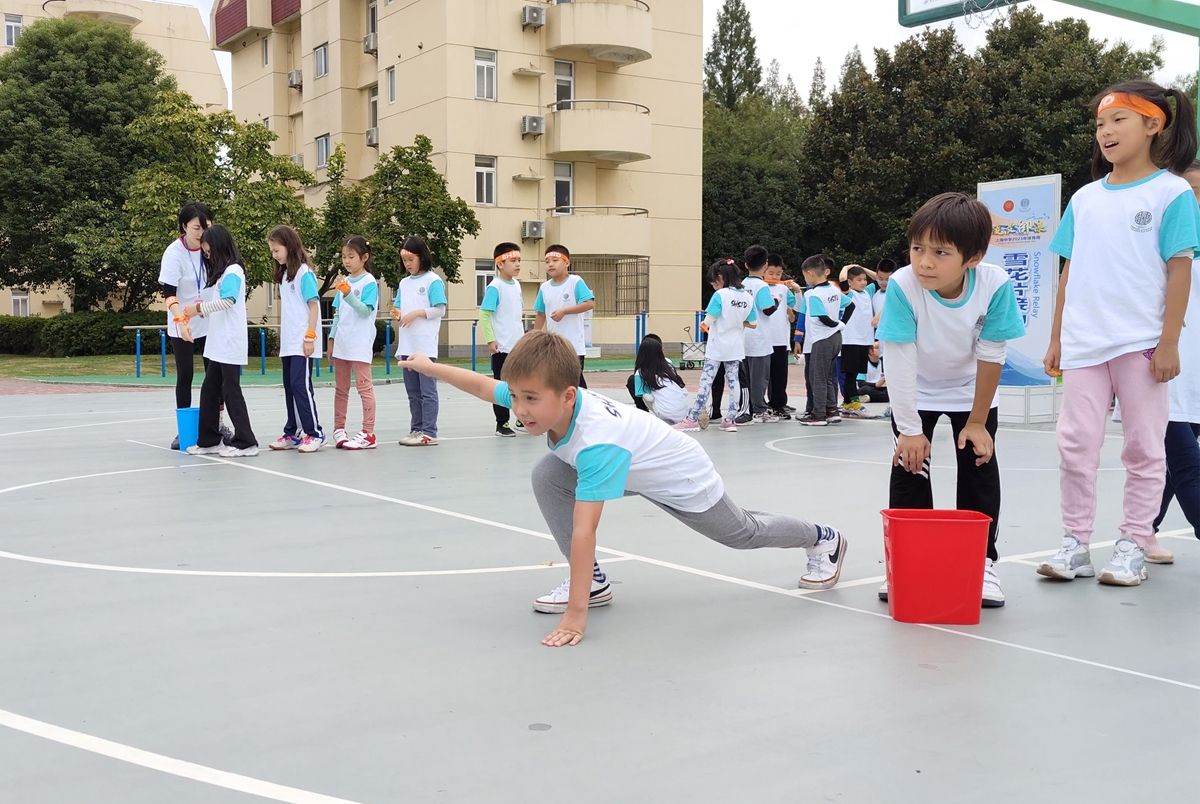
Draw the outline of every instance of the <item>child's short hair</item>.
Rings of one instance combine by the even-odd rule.
[[[831,275],[837,270],[837,264],[835,260],[831,257],[827,255],[821,255],[824,263],[826,267],[829,271]]]
[[[520,246],[515,243],[509,242],[501,242],[494,249],[493,259],[496,259],[503,255],[513,251],[521,251]]]
[[[755,244],[746,249],[743,256],[743,260],[747,270],[752,271],[758,270],[766,266],[768,254],[766,249],[763,246]]]
[[[542,330],[534,330],[521,337],[504,362],[501,374],[502,380],[509,383],[526,379],[540,380],[553,391],[559,392],[578,385],[580,374],[580,362],[573,346],[559,335]]]
[[[405,239],[400,249],[406,251],[417,256],[419,261],[420,272],[424,272],[432,270],[432,255],[430,250],[424,239],[416,235],[411,235]]]
[[[193,220],[199,218],[202,228],[206,229],[211,225],[213,218],[213,214],[210,207],[206,204],[199,202],[189,202],[183,206],[177,216],[179,232],[184,233],[188,224]]]
[[[897,264],[895,260],[888,258],[882,258],[877,262],[876,273],[889,274],[894,272],[897,268]]]
[[[767,267],[776,267],[786,271],[786,266],[782,257],[777,254],[768,254],[766,262]]]
[[[926,202],[917,210],[910,222],[907,232],[907,238],[909,242],[921,237],[928,237],[937,242],[953,244],[966,260],[986,253],[992,235],[992,220],[990,211],[984,204],[962,193],[949,192],[940,194]]]
[[[825,273],[827,276],[831,269],[828,259],[824,254],[818,254],[809,257],[804,260],[801,266],[802,273]]]
[[[866,269],[858,265],[853,265],[848,268],[846,272],[846,277],[847,281],[855,278],[859,276],[867,276]]]
[[[545,254],[548,255],[552,253],[556,253],[561,255],[569,262],[571,258],[570,252],[564,245],[558,244],[553,244],[546,248]]]

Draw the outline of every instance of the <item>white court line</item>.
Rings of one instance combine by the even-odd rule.
[[[195,468],[211,464],[200,464],[192,463],[163,466],[148,467],[101,472],[39,481],[7,487],[0,490],[0,495],[39,486],[99,477],[172,469]]]
[[[99,564],[47,558],[9,552],[0,550],[0,558],[24,562],[65,568],[152,575],[218,577],[232,578],[311,579],[386,578],[472,575],[491,574],[560,568],[570,568],[567,562],[545,562],[540,564],[464,569],[404,571],[351,571],[337,572],[188,570]],[[611,557],[600,560],[601,565],[634,559],[625,557]]]
[[[788,450],[775,445],[781,442],[809,438],[813,436],[791,436],[771,440],[764,443],[764,447],[775,452],[795,457],[801,457],[841,463],[846,463],[889,467],[893,466],[890,461],[883,461],[847,458],[843,458]],[[1002,471],[1009,472],[1019,471],[1036,472],[1058,472],[1060,467],[1013,467],[1005,465]],[[958,467],[949,465],[932,465],[931,469],[946,471],[956,471]],[[1108,468],[1098,468],[1098,472],[1125,472],[1124,467]],[[841,434],[828,434],[828,438]]]
[[[552,535],[471,515],[439,508],[371,492],[268,469],[250,464],[206,456],[196,456],[206,460],[235,466],[296,481],[442,515],[511,532],[524,534],[548,540],[553,539]],[[630,558],[636,561],[710,579],[836,608],[891,620],[890,615],[833,602],[816,596],[800,595],[798,590],[787,589],[636,554],[630,552],[597,546],[596,552]],[[1200,692],[1200,686],[1072,656],[1057,653],[940,626],[922,624],[921,627],[1062,660],[1180,687]],[[130,442],[154,449],[167,450],[167,448],[130,439]]]
[[[270,782],[186,761],[115,742],[0,709],[0,726],[82,750],[171,775],[189,779],[213,786],[244,793],[276,801],[300,804],[357,804],[352,801]]]
[[[4,437],[83,428],[96,427],[129,423],[161,420],[168,419],[174,419],[174,416],[158,416],[152,417],[121,420],[113,421],[88,423],[64,426],[24,430],[0,433],[0,438]]]

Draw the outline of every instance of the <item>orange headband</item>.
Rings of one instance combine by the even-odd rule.
[[[1146,117],[1159,119],[1161,125],[1165,128],[1167,124],[1166,113],[1154,103],[1134,94],[1122,92],[1116,92],[1105,95],[1097,106],[1097,114],[1109,108],[1116,107],[1128,109]]]

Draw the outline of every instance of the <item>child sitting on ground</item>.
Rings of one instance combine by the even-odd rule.
[[[688,397],[684,381],[664,353],[661,338],[654,334],[647,334],[641,342],[635,361],[635,372],[627,379],[627,388],[637,408],[651,413],[669,424],[675,424],[687,417]],[[707,410],[701,412],[701,427],[707,427]]]

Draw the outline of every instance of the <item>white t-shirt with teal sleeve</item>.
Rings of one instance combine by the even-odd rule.
[[[480,306],[480,310],[492,313],[491,325],[498,351],[502,353],[510,353],[524,333],[522,320],[523,306],[521,282],[494,277],[489,283]]]
[[[805,338],[803,350],[804,354],[810,354],[814,344],[831,337],[845,327],[840,321],[841,310],[849,304],[849,299],[845,297],[836,285],[826,283],[810,289],[804,294]],[[820,316],[825,316],[838,323],[833,327],[828,326],[820,320]]]
[[[280,356],[303,356],[303,345],[308,329],[309,302],[318,299],[318,288],[315,274],[307,264],[302,264],[293,279],[289,280],[285,271],[280,283],[280,343],[279,352]],[[315,359],[322,357],[323,338],[319,331],[314,330],[315,338],[311,357]]]
[[[761,312],[775,305],[775,300],[770,291],[770,286],[759,276],[749,276],[743,282],[743,289],[752,296],[758,324],[755,328],[743,328],[743,335],[745,343],[745,353],[747,357],[760,357],[770,355],[773,349],[771,342],[770,322],[778,313],[768,316]]]
[[[539,289],[534,305],[534,311],[546,315],[546,330],[566,338],[574,347],[578,356],[586,355],[585,313],[576,313],[564,315],[560,321],[553,321],[552,314],[560,309],[577,305],[595,298],[594,294],[583,279],[576,274],[569,274],[561,283],[555,283],[551,280],[544,281]]]
[[[1121,355],[1153,348],[1160,341],[1165,307],[1167,260],[1180,255],[1193,256],[1200,245],[1200,212],[1193,191],[1184,179],[1163,170],[1141,180],[1123,185],[1109,185],[1107,177],[1084,186],[1072,197],[1049,248],[1071,262],[1063,309],[1060,366],[1066,370],[1102,364]]]
[[[676,510],[697,513],[711,509],[724,495],[723,482],[708,456],[695,439],[675,430],[659,418],[628,405],[623,405],[585,389],[577,389],[577,398],[570,425],[564,437],[559,442],[546,441],[553,455],[577,471],[576,499],[583,501],[606,501],[620,498],[628,491]],[[500,382],[494,392],[494,404],[510,408],[512,397],[507,383]]]
[[[724,287],[713,293],[705,312],[709,329],[706,347],[706,359],[721,362],[740,360],[746,358],[746,344],[744,336],[744,323],[757,323],[759,319],[752,296],[743,288]]]
[[[233,300],[234,306],[228,309],[217,311],[206,317],[209,323],[203,356],[208,360],[231,365],[248,365],[248,336],[245,300],[246,292],[244,270],[237,264],[226,267],[216,285],[214,297]]]
[[[398,285],[394,306],[399,309],[402,317],[411,312],[428,310],[435,307],[448,305],[444,281],[432,270],[414,275],[409,275],[402,279]],[[441,318],[418,317],[407,326],[400,326],[396,321],[396,356],[401,357],[419,353],[432,357],[437,355]]]
[[[337,311],[337,331],[331,356],[343,360],[368,363],[372,362],[376,332],[376,313],[379,301],[379,287],[375,277],[365,271],[356,277],[346,277],[351,296],[359,300],[367,309],[365,313],[359,311],[349,302],[345,302],[342,292],[338,291],[332,304]]]
[[[767,285],[773,300],[777,307],[776,311],[772,316],[759,316],[759,328],[764,328],[767,333],[772,347],[790,345],[792,334],[791,323],[788,318],[788,310],[794,307],[796,302],[794,293],[782,284]]]
[[[874,341],[874,329],[871,323],[873,316],[872,294],[866,290],[860,291],[851,290],[843,296],[847,302],[846,306],[853,304],[855,309],[843,332],[843,345],[860,345],[871,346]]]
[[[980,341],[1004,342],[1024,336],[1025,330],[1010,278],[1005,270],[985,263],[966,271],[964,292],[960,298],[951,301],[921,287],[910,265],[898,270],[892,275],[877,336],[880,341],[917,344],[917,405],[919,410],[959,412],[972,410],[977,369],[976,344]]]

